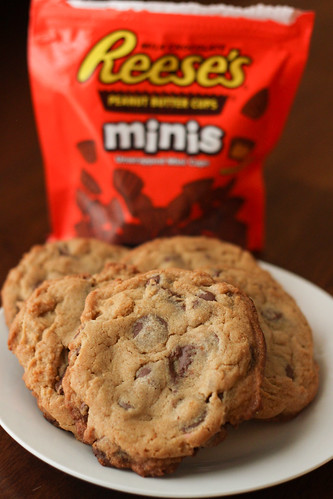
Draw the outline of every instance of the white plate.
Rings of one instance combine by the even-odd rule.
[[[249,422],[242,424],[238,430],[232,431],[224,442],[217,448],[202,450],[193,458],[185,459],[175,474],[162,478],[143,478],[130,471],[105,468],[98,463],[89,447],[77,441],[68,433],[59,430],[47,422],[40,413],[33,397],[25,387],[21,379],[22,370],[13,354],[6,349],[7,330],[1,310],[0,315],[0,424],[23,447],[45,462],[71,475],[98,485],[130,493],[162,497],[204,497],[221,496],[251,491],[281,483],[302,475],[329,461],[333,457],[332,420],[333,396],[333,371],[332,367],[333,351],[333,299],[319,288],[299,277],[271,265],[263,264],[297,300],[312,326],[314,334],[316,358],[320,366],[320,390],[314,402],[294,420],[284,423]]]

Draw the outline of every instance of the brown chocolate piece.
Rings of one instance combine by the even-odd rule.
[[[161,230],[165,227],[167,219],[167,209],[160,207],[153,207],[149,210],[145,210],[140,213],[139,214],[140,219],[144,227],[151,232],[151,236],[154,237],[158,235]]]
[[[79,208],[83,214],[88,214],[89,212],[89,208],[91,201],[90,197],[83,191],[78,189],[76,192],[76,202]]]
[[[93,228],[94,227],[95,232],[100,232],[109,223],[109,219],[107,210],[105,206],[97,200],[95,200],[90,202],[89,209],[89,213]]]
[[[108,467],[111,467],[111,463],[110,462],[107,458],[104,452],[103,452],[95,447],[93,447],[93,452],[96,457],[101,465]]]
[[[142,192],[144,184],[140,177],[133,172],[123,169],[117,169],[114,173],[114,186],[121,195],[129,212],[136,220],[132,223],[125,223],[125,214],[120,201],[115,197],[105,204],[92,195],[97,193],[99,186],[85,170],[82,171],[82,181],[91,194],[79,189],[76,193],[76,203],[84,216],[82,221],[76,224],[76,230],[79,235],[96,237],[115,244],[139,244],[155,237],[172,236],[181,233],[191,235],[212,235],[246,246],[246,226],[237,219],[237,214],[243,204],[243,199],[231,195],[233,181],[225,186],[213,188],[214,179],[210,177],[190,182],[184,185],[180,194],[171,200],[166,207],[155,207],[149,196]]]
[[[255,120],[260,118],[265,112],[267,108],[269,99],[269,94],[267,88],[263,88],[250,98],[243,107],[241,111],[242,114],[250,118]]]
[[[144,228],[141,224],[124,223],[121,228],[121,231],[114,236],[113,241],[114,244],[128,244],[130,240],[130,244],[136,245],[148,240],[150,238],[150,234],[148,230]]]
[[[151,372],[151,368],[147,366],[142,366],[136,373],[136,379],[148,376]]]
[[[249,139],[240,137],[236,137],[231,140],[231,142],[228,153],[228,158],[238,161],[242,161],[246,159],[254,147],[255,146],[255,142]]]
[[[187,183],[183,187],[183,191],[185,195],[189,200],[192,203],[196,202],[203,198],[206,194],[211,189],[213,182],[213,178],[206,178]]]
[[[132,172],[128,170],[122,169],[115,169],[113,176],[113,181],[115,189],[127,200],[132,200],[136,198],[140,194],[144,184],[142,180],[139,176]]]
[[[85,140],[78,143],[77,144],[77,148],[87,163],[92,163],[96,162],[97,158],[95,141],[91,140]]]
[[[149,197],[144,194],[140,193],[134,198],[127,198],[125,199],[129,212],[135,217],[140,218],[140,213],[148,211],[153,209],[153,206],[151,201]]]
[[[81,176],[80,178],[83,185],[87,190],[93,194],[101,194],[102,191],[100,187],[96,181],[86,170],[82,169],[81,172]]]
[[[200,425],[205,419],[206,415],[206,411],[205,411],[200,414],[199,414],[197,418],[195,418],[192,422],[187,425],[183,426],[182,431],[185,433],[189,433]]]
[[[167,207],[167,218],[172,220],[172,222],[176,223],[189,217],[191,210],[191,205],[189,201],[182,192],[180,195],[171,200]]]
[[[286,374],[289,378],[294,379],[294,371],[292,367],[292,365],[291,367],[289,363],[286,367],[285,372],[286,370]]]
[[[161,317],[156,315],[151,314],[142,317],[135,322],[133,326],[132,333],[133,338],[135,339],[135,343],[138,349],[142,352],[147,352],[156,347],[156,346],[165,342],[168,336],[168,325],[166,321]]]
[[[271,308],[262,309],[261,314],[265,319],[271,322],[275,322],[281,319],[283,316],[282,312],[279,311],[270,307]]]
[[[216,301],[216,298],[214,294],[208,291],[204,291],[206,292],[203,292],[198,296],[202,299],[208,301]]]
[[[108,217],[110,221],[115,227],[116,228],[121,227],[124,221],[124,217],[121,205],[117,198],[113,198],[105,207]]]
[[[182,347],[178,346],[175,350],[171,355],[169,359],[169,367],[171,378],[175,382],[180,378],[185,376],[188,369],[193,360],[193,356],[195,353],[195,349],[194,345],[186,345]]]
[[[134,408],[130,403],[120,400],[119,399],[118,404],[119,406],[125,410],[133,409]]]

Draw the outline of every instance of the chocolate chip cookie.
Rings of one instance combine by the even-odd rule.
[[[287,419],[296,415],[313,400],[318,388],[318,367],[314,360],[312,332],[303,314],[295,301],[269,273],[264,270],[254,273],[244,269],[227,268],[223,269],[212,269],[204,268],[218,281],[226,281],[243,290],[252,298],[258,312],[259,322],[265,337],[267,348],[265,375],[261,391],[262,405],[255,417],[259,419]]]
[[[236,245],[222,241],[218,239],[201,236],[176,236],[168,238],[161,238],[150,241],[141,245],[127,253],[122,260],[125,263],[129,263],[135,265],[139,270],[143,272],[157,268],[169,268],[174,267],[192,270],[205,266],[231,266],[239,268],[244,268],[255,271],[258,269],[258,265],[254,257],[247,251]]]
[[[118,261],[128,250],[120,246],[110,245],[104,242],[94,239],[83,239],[78,238],[65,241],[58,241],[35,246],[27,253],[23,257],[17,266],[10,271],[4,284],[2,291],[2,301],[7,324],[9,327],[25,299],[29,297],[33,290],[39,286],[45,279],[52,279],[72,274],[85,273],[93,274],[101,271],[107,261]]]
[[[220,440],[224,435],[226,422],[234,425],[253,417],[260,404],[260,389],[264,369],[265,351],[264,339],[252,301],[243,293],[230,284],[215,282],[208,274],[178,269],[163,269],[141,274],[125,281],[94,290],[88,295],[78,334],[70,344],[69,364],[62,382],[67,403],[76,421],[78,436],[93,447],[94,452],[101,464],[131,469],[143,476],[159,476],[173,471],[184,457],[193,455],[198,448]]]
[[[68,362],[68,344],[73,338],[80,324],[80,317],[84,308],[85,300],[90,291],[118,279],[119,280],[134,276],[136,271],[133,267],[120,264],[107,264],[102,272],[93,276],[87,275],[73,275],[53,280],[45,281],[35,290],[25,302],[11,325],[8,343],[9,348],[14,352],[24,369],[23,379],[36,398],[37,402],[45,417],[54,424],[66,430],[76,433],[76,428],[70,412],[65,408],[62,381]]]

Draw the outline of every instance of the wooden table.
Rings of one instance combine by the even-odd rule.
[[[316,5],[317,16],[309,60],[297,97],[281,140],[266,164],[265,173],[267,193],[266,243],[260,258],[299,274],[333,295],[333,266],[332,261],[333,233],[332,226],[333,204],[332,75],[333,45],[332,41],[333,7],[331,0],[317,2],[293,0],[296,7],[309,9]],[[7,24],[5,52],[2,58],[1,93],[1,108],[2,132],[0,136],[2,157],[0,165],[0,284],[2,284],[8,271],[33,244],[45,241],[49,230],[42,165],[30,100],[25,59],[25,42],[28,2],[22,0],[19,6],[5,7]],[[89,484],[58,471],[31,455],[0,428],[0,497],[4,499],[34,498],[123,497],[127,495]],[[247,498],[330,498],[333,492],[333,468],[331,462],[305,476],[272,488],[247,494]]]

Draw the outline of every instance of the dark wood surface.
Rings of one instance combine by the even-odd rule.
[[[332,63],[333,57],[332,29],[333,25],[333,4],[331,0],[311,1],[293,1],[294,6],[306,9],[315,8],[317,14],[309,61],[285,130],[275,150],[266,162],[265,175],[267,191],[266,242],[260,258],[299,274],[333,295],[333,265],[332,261],[333,233],[332,219],[333,211],[333,141],[332,137],[333,95]],[[1,31],[5,38],[1,45],[1,101],[0,224],[0,286],[11,267],[15,266],[23,253],[33,245],[44,241],[49,230],[42,164],[30,100],[25,54],[28,1],[10,3],[11,7],[5,7],[5,29]],[[78,497],[134,497],[122,493],[108,490],[80,481],[49,466],[26,451],[0,428],[0,497],[4,499]],[[273,488],[234,497],[263,498],[328,498],[333,496],[333,467],[331,462],[304,476]],[[249,2],[232,2],[236,4],[249,4]]]

